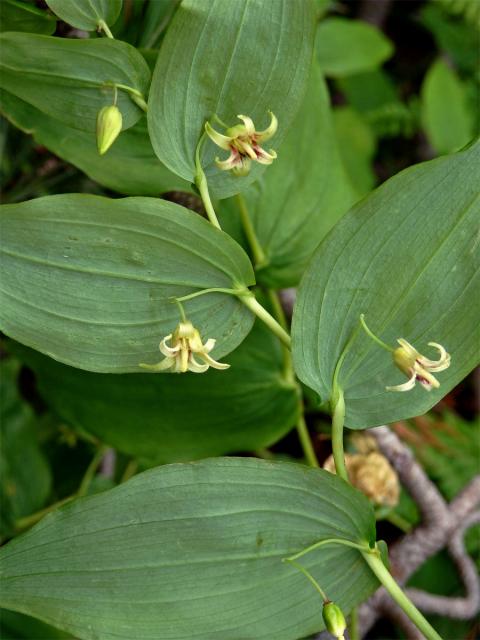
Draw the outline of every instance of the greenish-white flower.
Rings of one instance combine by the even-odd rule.
[[[156,372],[167,371],[182,373],[189,371],[196,373],[203,373],[210,367],[221,370],[229,368],[229,364],[217,362],[209,354],[215,346],[216,340],[211,337],[203,344],[199,331],[187,320],[179,323],[174,332],[163,338],[159,345],[159,350],[166,358],[155,364],[140,363],[140,367]]]
[[[215,144],[225,150],[230,151],[230,156],[225,160],[216,159],[216,166],[222,170],[231,170],[234,175],[241,176],[248,175],[252,161],[267,165],[271,164],[278,155],[271,148],[268,152],[259,145],[269,139],[276,133],[278,125],[277,119],[273,113],[269,112],[271,120],[270,124],[264,131],[256,131],[253,121],[250,117],[242,115],[237,116],[243,123],[226,129],[225,135],[218,132],[207,122],[205,128],[207,134]]]
[[[441,385],[432,374],[447,369],[450,365],[451,361],[451,357],[442,345],[434,342],[429,342],[428,345],[436,348],[439,352],[439,360],[430,360],[418,352],[412,345],[402,338],[400,338],[396,341],[401,345],[393,351],[394,364],[409,378],[407,382],[398,385],[385,387],[387,390],[404,392],[413,388],[418,381],[423,388],[429,391],[433,388],[437,388]]]

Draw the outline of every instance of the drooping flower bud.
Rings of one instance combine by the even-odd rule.
[[[97,124],[96,128],[97,146],[99,154],[102,155],[110,148],[122,130],[122,115],[119,109],[116,105],[102,107],[97,116]]]
[[[329,601],[324,604],[323,608],[322,615],[327,631],[333,635],[339,640],[344,640],[344,635],[343,635],[347,625],[342,610],[332,602]]]

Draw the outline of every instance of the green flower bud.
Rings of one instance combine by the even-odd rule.
[[[110,148],[122,130],[122,114],[116,105],[111,105],[102,108],[97,115],[97,124],[96,128],[97,146],[99,154],[102,155]]]
[[[323,607],[322,615],[327,630],[339,640],[344,640],[344,632],[346,628],[346,622],[342,610],[332,602],[326,602]]]

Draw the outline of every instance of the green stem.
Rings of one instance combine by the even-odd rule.
[[[284,311],[279,299],[278,295],[276,291],[272,289],[267,289],[267,293],[268,297],[273,309],[276,318],[282,327],[286,330],[288,330],[288,326]]]
[[[207,289],[203,289],[200,291],[177,298],[175,298],[175,302],[184,302],[203,295],[210,293],[223,293],[238,296],[247,295],[251,295],[251,292],[247,289],[213,288],[209,288]]]
[[[52,511],[74,499],[77,496],[73,495],[62,499],[52,504],[47,507],[36,512],[28,516],[23,517],[19,519],[15,522],[15,528],[17,532],[20,532],[31,527],[39,521],[46,515]]]
[[[104,32],[108,38],[113,39],[114,39],[114,37],[108,26],[104,20],[99,20],[98,24],[98,28]]]
[[[363,328],[370,338],[376,342],[380,346],[386,350],[390,352],[394,352],[396,350],[384,342],[379,338],[370,330],[366,324],[364,314],[360,314],[360,322]]]
[[[354,607],[351,612],[350,616],[349,631],[350,640],[360,640],[359,628],[358,611],[358,607]]]
[[[345,404],[343,392],[339,387],[335,387],[333,395],[332,402],[333,413],[332,418],[332,444],[333,456],[337,475],[344,479],[347,483],[349,481],[347,470],[345,465],[343,441],[343,434],[345,411]]]
[[[274,316],[284,330],[288,332],[288,324],[281,304],[277,292],[271,288],[266,290],[273,312]],[[290,349],[283,344],[283,371],[285,380],[292,383],[296,384],[299,390],[299,395],[301,395],[301,391],[300,387],[297,383],[293,367],[292,357]]]
[[[201,197],[208,217],[212,225],[213,225],[219,229],[221,228],[212,203],[211,200],[208,188],[208,184],[206,176],[202,168],[200,158],[200,151],[206,134],[204,132],[197,146],[195,154],[196,173],[195,178],[195,183],[199,191]]]
[[[118,89],[122,89],[128,93],[133,101],[146,113],[148,108],[143,95],[140,91],[134,88],[124,84],[114,83],[113,86]]]
[[[329,601],[325,593],[318,583],[308,570],[307,570],[301,565],[295,562],[288,558],[285,558],[283,561],[293,565],[297,569],[308,579],[321,596],[325,604]]]
[[[242,225],[253,255],[255,269],[265,265],[267,261],[265,254],[256,235],[255,229],[251,220],[244,197],[240,193],[236,195],[239,208]]]
[[[250,295],[241,295],[239,298],[255,315],[267,325],[270,329],[282,342],[285,346],[291,349],[291,339],[289,334],[281,325],[256,299],[254,295],[251,292]]]
[[[364,551],[363,556],[373,572],[388,592],[392,598],[403,610],[412,621],[428,640],[443,640],[440,636],[415,606],[401,589],[383,563],[379,555],[370,553]]]
[[[296,426],[297,432],[302,448],[305,458],[308,462],[309,466],[319,468],[320,466],[315,453],[308,431],[306,423],[304,417],[303,410],[302,410],[297,422]]]
[[[376,553],[376,551],[372,550],[365,543],[364,545],[350,541],[345,539],[337,538],[327,538],[319,541],[309,546],[297,553],[292,555],[287,558],[289,560],[295,560],[323,546],[334,544],[337,544],[350,547],[359,550],[363,553]]]
[[[100,446],[97,450],[90,463],[83,477],[76,495],[77,497],[81,497],[86,495],[93,479],[96,473],[98,467],[102,460],[104,455],[107,448],[106,446]]]
[[[381,519],[385,520],[389,522],[405,533],[409,533],[412,529],[412,524],[404,518],[395,512],[391,512]]]
[[[127,481],[137,473],[138,467],[138,461],[135,459],[131,459],[128,463],[121,478],[120,483],[120,484],[125,482]]]

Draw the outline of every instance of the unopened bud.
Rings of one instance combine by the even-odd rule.
[[[347,625],[342,610],[332,602],[326,602],[323,607],[322,615],[327,631],[333,635],[339,640],[344,640],[344,635],[343,635]]]
[[[122,114],[116,105],[102,107],[97,116],[97,124],[96,131],[98,152],[101,156],[110,148],[122,130]]]

